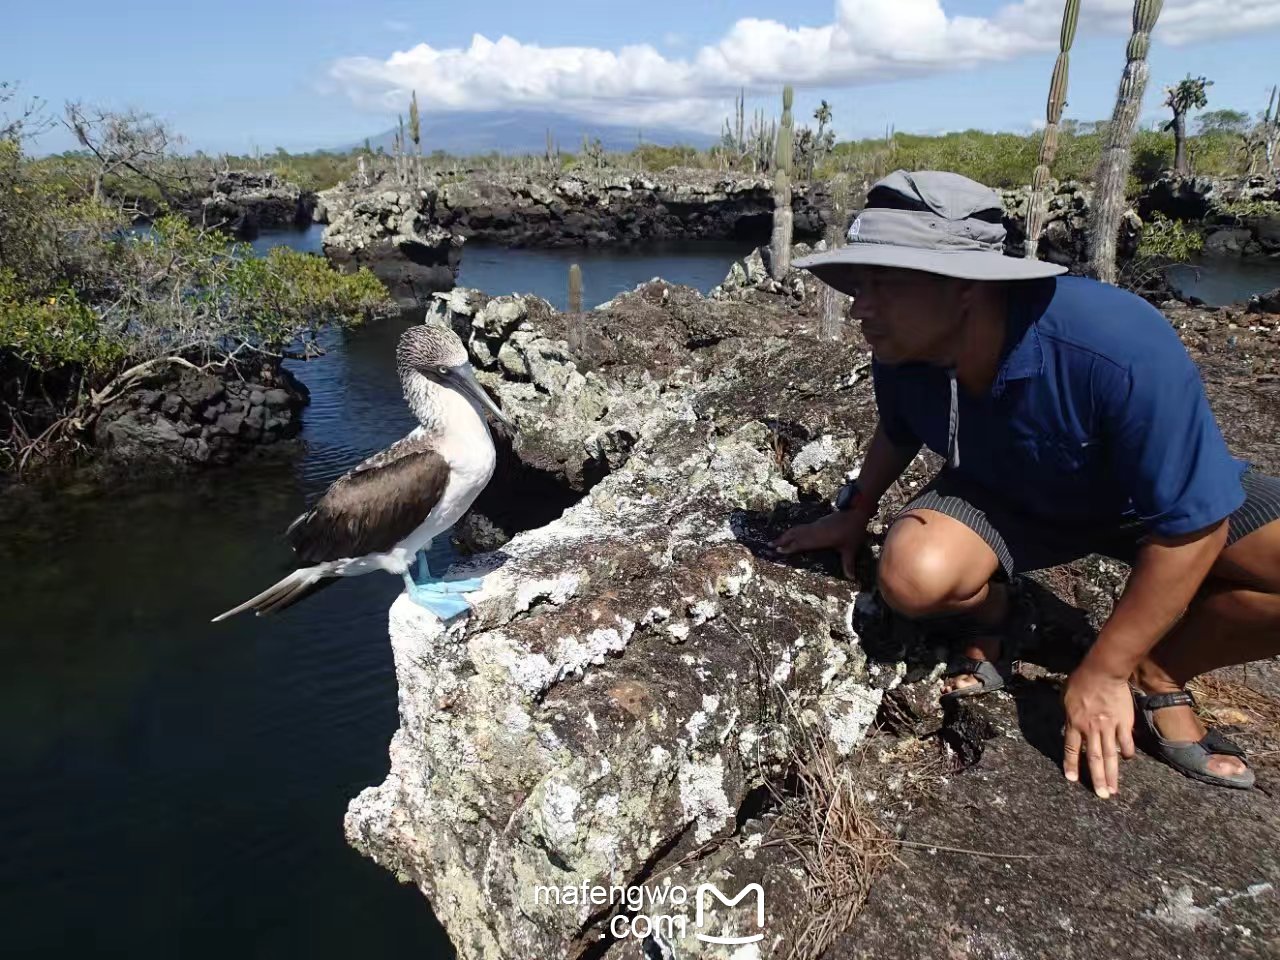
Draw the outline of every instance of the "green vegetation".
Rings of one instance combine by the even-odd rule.
[[[1202,252],[1206,236],[1200,227],[1168,218],[1157,211],[1145,225],[1135,255],[1119,269],[1119,281],[1128,289],[1159,288],[1169,267],[1193,261]]]
[[[150,374],[172,365],[225,369],[241,363],[276,364],[286,355],[305,354],[322,325],[351,325],[392,310],[385,290],[370,272],[342,275],[321,258],[282,248],[261,259],[217,232],[200,230],[182,216],[162,215],[147,230],[133,230],[129,210],[110,197],[124,183],[150,182],[165,197],[172,189],[163,149],[153,158],[128,146],[144,142],[148,151],[158,142],[149,120],[133,115],[103,116],[111,135],[99,138],[92,115],[86,120],[82,140],[89,155],[74,176],[63,176],[65,168],[27,159],[22,152],[23,123],[8,122],[9,135],[0,141],[0,467],[10,469],[73,451],[103,406]]]
[[[1157,211],[1145,226],[1139,244],[1136,257],[1150,261],[1161,261],[1167,264],[1186,263],[1194,259],[1203,250],[1205,239],[1203,230],[1180,221],[1171,220]]]

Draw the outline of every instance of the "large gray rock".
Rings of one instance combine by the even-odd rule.
[[[1221,229],[1209,234],[1206,238],[1204,246],[1204,255],[1214,257],[1239,257],[1244,255],[1249,248],[1253,240],[1252,232],[1246,227]]]
[[[603,480],[556,522],[510,540],[496,556],[478,558],[470,569],[489,574],[470,620],[448,630],[401,597],[391,610],[391,635],[402,704],[401,726],[392,743],[389,778],[353,801],[345,824],[355,846],[424,890],[462,957],[580,957],[599,940],[608,911],[536,902],[536,886],[642,884],[657,862],[729,835],[766,771],[783,763],[807,724],[846,753],[858,745],[875,716],[882,694],[858,644],[851,591],[834,579],[756,558],[739,540],[748,512],[766,513],[797,494],[773,452],[767,426],[750,420],[709,444],[709,423],[694,413],[695,398],[674,393],[658,400],[638,426],[641,439],[625,466]]]
[[[433,221],[434,186],[419,191],[391,190],[362,195],[336,213],[330,210],[330,221],[324,232],[323,247],[326,256],[340,268],[347,271],[366,266],[381,280],[401,306],[412,308],[429,304],[433,292],[451,290],[455,282],[464,239]]]
[[[311,220],[316,200],[315,195],[269,171],[229,171],[215,177],[211,184],[211,194],[203,199],[200,212],[204,225],[219,227],[239,237],[253,237],[263,229],[277,229],[303,225]]]
[[[1041,259],[1067,267],[1074,273],[1087,272],[1089,222],[1093,201],[1092,188],[1076,181],[1051,181],[1046,204],[1046,217],[1037,252]],[[1005,253],[1011,256],[1023,256],[1025,248],[1025,236],[1030,187],[1000,190],[1004,211],[1003,223],[1007,231]],[[1117,255],[1122,261],[1135,254],[1143,223],[1135,211],[1129,210],[1122,219],[1117,246]]]
[[[1280,286],[1266,293],[1258,294],[1250,298],[1247,304],[1247,312],[1252,313],[1280,314]]]
[[[1224,193],[1231,194],[1220,181],[1204,176],[1192,176],[1184,177],[1170,176],[1159,179],[1148,186],[1139,200],[1139,211],[1144,219],[1150,219],[1153,214],[1159,213],[1172,220],[1202,221],[1222,198]]]
[[[513,246],[564,246],[677,239],[768,240],[773,208],[772,181],[767,177],[678,168],[658,174],[614,170],[566,173],[504,173],[487,170],[458,170],[444,178],[433,198],[432,221],[460,235]],[[812,240],[822,236],[826,198],[822,185],[797,186],[793,195],[796,237]],[[356,177],[320,196],[330,222],[353,204],[386,191],[385,179],[373,178],[367,187]]]
[[[657,281],[576,318],[556,313],[536,298],[491,298],[466,290],[438,297],[429,321],[468,331],[473,361],[525,437],[522,453],[569,477],[585,474],[586,450],[605,474],[560,515],[454,567],[488,576],[470,617],[447,628],[401,596],[389,612],[400,708],[388,777],[352,800],[344,826],[350,843],[424,892],[462,958],[708,957],[747,960],[786,956],[809,922],[824,881],[777,844],[778,796],[793,762],[820,747],[836,758],[875,835],[999,853],[1004,816],[1012,817],[1015,850],[1045,861],[979,861],[993,903],[966,887],[975,866],[955,851],[898,851],[923,866],[875,891],[867,938],[841,941],[834,956],[947,954],[938,944],[954,928],[960,956],[1032,956],[1050,949],[1074,957],[1075,932],[1089,926],[1092,956],[1132,926],[1149,952],[1175,956],[1188,936],[1175,918],[1213,916],[1250,929],[1213,939],[1214,926],[1197,928],[1195,947],[1205,956],[1241,955],[1248,936],[1261,945],[1274,882],[1275,803],[1265,796],[1216,797],[1204,806],[1218,834],[1214,842],[1162,842],[1172,823],[1199,824],[1197,788],[1183,783],[1155,802],[1148,792],[1167,789],[1171,773],[1147,758],[1128,778],[1132,799],[1108,806],[1062,780],[1052,757],[1056,692],[1043,673],[984,707],[947,719],[937,708],[940,649],[838,575],[832,556],[783,561],[767,545],[783,528],[826,511],[825,501],[858,461],[876,421],[863,344],[818,342],[813,319],[787,299],[754,291],[712,299]],[[1257,375],[1280,351],[1269,329],[1227,326],[1218,314],[1178,307],[1171,319],[1206,370],[1212,400],[1234,450],[1268,470],[1280,468],[1270,381]],[[1123,586],[1122,566],[1094,559],[1041,575],[1020,609],[1016,648],[1023,659],[1079,656]],[[716,886],[730,895],[757,881],[766,893],[767,937],[738,947],[699,940],[693,901],[665,910],[618,911],[602,902],[538,899],[538,888]],[[916,492],[940,461],[918,456],[883,504],[886,517]],[[645,939],[613,939],[616,916],[657,919],[665,913],[686,922]],[[913,904],[940,903],[939,915],[913,919],[909,937],[893,904],[901,889]],[[748,903],[718,915],[721,933],[747,934],[756,928]],[[1097,877],[1108,878],[1125,912],[1097,920]],[[859,564],[860,582],[871,585],[881,527]],[[1053,848],[1045,828],[1062,809],[1074,818]],[[610,460],[593,439],[611,433],[629,438]],[[893,732],[866,739],[877,714]],[[1020,919],[984,918],[999,905]],[[1071,876],[1057,884],[1059,855]]]
[[[159,466],[186,468],[229,464],[264,452],[264,447],[281,446],[301,432],[301,413],[309,397],[305,386],[283,367],[202,371],[177,365],[160,368],[135,387],[106,405],[92,423],[90,438],[103,457],[112,464],[143,468]],[[272,404],[271,420],[265,416],[267,407],[253,404],[253,398]]]

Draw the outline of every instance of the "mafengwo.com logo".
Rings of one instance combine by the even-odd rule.
[[[617,907],[623,910],[610,919],[607,934],[617,939],[659,937],[668,941],[684,939],[691,933],[699,941],[724,945],[745,945],[763,940],[765,921],[764,891],[759,883],[749,883],[731,897],[725,895],[712,883],[699,884],[694,892],[694,922],[691,930],[687,909],[690,900],[688,887],[677,884],[647,886],[592,886],[583,881],[582,885],[561,887],[537,885],[534,889],[534,905],[554,904],[574,908],[584,905]],[[732,908],[744,902],[751,908],[755,932],[730,934],[725,931],[723,919],[718,921],[713,908],[717,905]]]
[[[696,924],[700,931],[704,928],[704,909],[713,897],[726,906],[735,906],[749,895],[754,895],[756,926],[763,930],[765,920],[763,887],[757,883],[752,883],[743,888],[733,899],[725,898],[713,884],[700,884],[696,892]],[[695,938],[705,942],[730,945],[740,945],[761,941],[764,936],[763,932],[738,937],[715,936],[697,932]]]

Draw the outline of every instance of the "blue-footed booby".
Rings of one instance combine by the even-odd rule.
[[[288,527],[286,535],[297,556],[298,568],[259,595],[214,618],[214,623],[252,608],[258,615],[285,609],[340,578],[381,570],[403,576],[409,598],[446,620],[470,608],[460,594],[480,588],[480,579],[443,581],[431,575],[426,554],[434,538],[455,525],[491,479],[497,459],[485,416],[486,410],[508,427],[512,424],[476,381],[463,342],[449,329],[420,324],[404,332],[397,346],[397,367],[406,400],[420,425],[404,438],[368,458],[334,482],[319,500]],[[417,575],[409,573],[416,559]]]

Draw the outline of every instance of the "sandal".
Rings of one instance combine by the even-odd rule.
[[[1208,768],[1209,759],[1214,755],[1234,756],[1244,761],[1246,755],[1244,750],[1220,732],[1210,728],[1202,739],[1196,742],[1166,740],[1160,734],[1153,715],[1156,710],[1176,706],[1197,706],[1194,697],[1187,689],[1172,693],[1153,695],[1135,694],[1136,707],[1154,744],[1154,755],[1187,777],[1213,785],[1237,789],[1249,789],[1255,785],[1255,773],[1247,767],[1243,773],[1233,777],[1225,777],[1211,772]]]
[[[959,656],[952,659],[942,677],[943,680],[962,675],[971,675],[977,682],[942,694],[939,700],[944,703],[970,697],[986,695],[1004,688],[1006,679],[994,661],[986,660],[977,660],[969,657]]]

